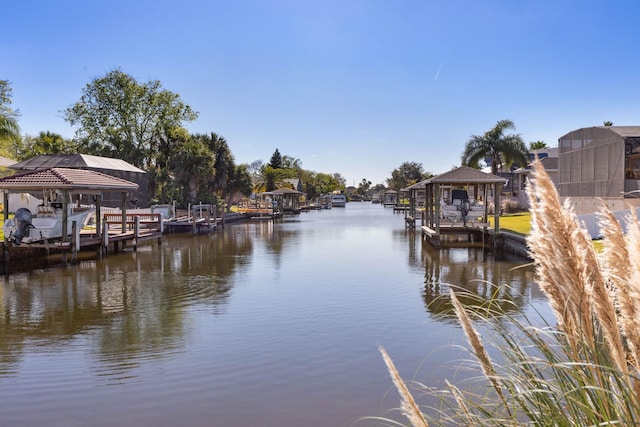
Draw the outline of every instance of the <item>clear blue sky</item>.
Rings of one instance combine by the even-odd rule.
[[[61,111],[79,100],[83,86],[117,68],[143,82],[156,79],[200,113],[198,120],[186,126],[193,133],[216,132],[227,139],[237,162],[268,161],[274,150],[301,159],[304,169],[342,174],[352,186],[365,178],[380,184],[404,161],[422,162],[425,171],[438,174],[458,165],[465,144],[471,135],[484,133],[502,119],[511,119],[526,143],[541,140],[554,147],[559,137],[577,128],[601,125],[607,119],[618,125],[640,125],[640,33],[638,29],[639,1],[544,0],[225,0],[153,0],[23,0],[3,2],[0,47],[0,78],[9,80],[13,89],[13,106],[21,111],[19,123],[23,133],[33,135],[46,130],[71,138],[76,130],[63,120]]]

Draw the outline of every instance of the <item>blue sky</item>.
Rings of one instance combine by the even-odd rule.
[[[0,78],[9,80],[13,89],[13,106],[21,111],[19,124],[26,135],[48,130],[72,138],[75,130],[64,120],[61,111],[79,100],[83,86],[117,68],[141,81],[159,80],[165,89],[177,93],[200,114],[198,120],[186,125],[192,133],[216,132],[226,138],[238,164],[269,159],[274,150],[301,159],[304,169],[342,174],[351,186],[366,178],[380,184],[404,161],[420,162],[427,172],[439,174],[459,165],[464,145],[471,135],[484,133],[502,119],[511,119],[526,143],[541,140],[555,147],[560,136],[581,127],[598,126],[608,119],[616,125],[640,125],[640,54],[640,32],[637,28],[640,4],[634,1],[546,0],[421,0],[185,0],[181,1],[113,0],[22,0],[3,3],[2,35],[0,42]]]

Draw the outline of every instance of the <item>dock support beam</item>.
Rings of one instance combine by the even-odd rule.
[[[77,257],[78,251],[80,247],[80,231],[78,226],[77,221],[73,220],[72,223],[72,238],[70,246],[71,252],[71,261],[74,265],[77,261]]]
[[[9,245],[8,236],[5,235],[3,242],[3,249],[4,271],[7,275],[9,271],[9,249],[8,251]],[[9,193],[5,190],[3,193],[3,215],[4,223],[6,223],[8,219],[9,215]]]

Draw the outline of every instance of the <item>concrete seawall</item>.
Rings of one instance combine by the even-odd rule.
[[[506,231],[502,231],[493,237],[493,233],[490,233],[492,238],[495,238],[496,250],[511,254],[526,259],[530,259],[528,248],[526,242],[526,236],[521,234]]]

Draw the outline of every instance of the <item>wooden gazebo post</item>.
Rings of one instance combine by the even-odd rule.
[[[96,237],[101,240],[102,234],[102,228],[101,230],[102,225],[101,204],[102,195],[101,193],[96,195],[96,212],[95,216],[96,228]]]
[[[121,210],[122,214],[121,219],[121,233],[125,233],[126,231],[126,202],[127,192],[122,191],[121,196]]]
[[[4,189],[3,194],[3,215],[4,223],[8,222],[9,210],[9,191]],[[9,254],[8,245],[8,236],[4,235],[3,249],[4,271],[8,271]]]
[[[500,194],[502,185],[498,183],[494,185],[494,234],[497,235],[500,229],[499,224],[499,220],[500,214],[499,210],[500,204]],[[495,245],[495,238],[494,240],[494,247]]]
[[[68,207],[69,206],[68,202],[70,195],[69,190],[63,191],[62,215],[62,242],[68,242]]]
[[[3,191],[3,215],[4,223],[6,223],[9,218],[9,194],[8,190],[4,190],[6,191]],[[5,241],[7,240],[7,236],[5,236]]]
[[[434,205],[435,209],[435,224],[436,228],[435,229],[438,236],[440,235],[440,188],[438,183],[434,183],[434,191],[435,201]]]

